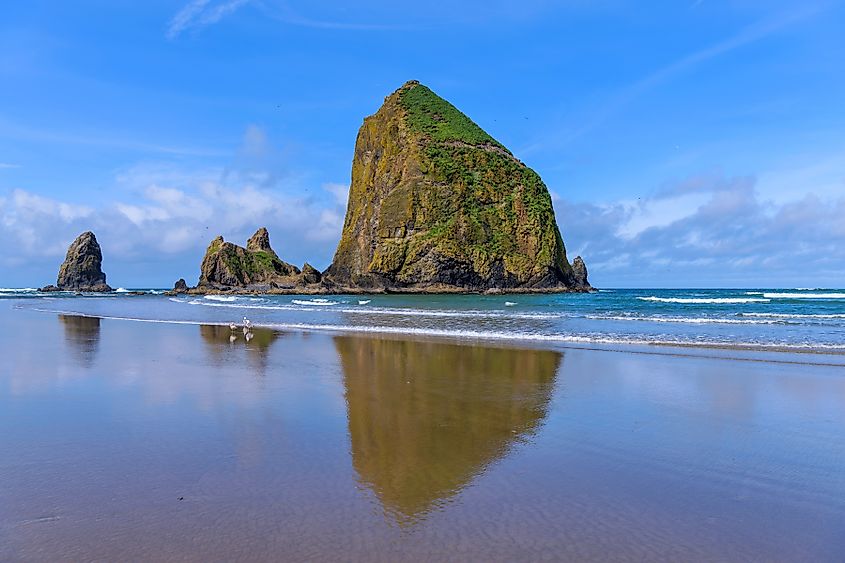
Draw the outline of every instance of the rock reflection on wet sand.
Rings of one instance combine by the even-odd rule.
[[[92,366],[99,348],[100,332],[100,318],[60,314],[58,317],[64,329],[65,341],[70,349],[71,354],[82,366]]]
[[[562,355],[558,352],[465,346],[455,344],[341,336],[334,339],[343,370],[353,465],[363,482],[374,491],[385,507],[400,522],[411,522],[455,495],[490,464],[508,454],[513,445],[527,439],[544,420]]]

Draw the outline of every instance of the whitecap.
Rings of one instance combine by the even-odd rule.
[[[127,293],[130,291],[125,288],[121,287],[118,288],[113,291],[116,293]]]
[[[845,314],[821,314],[823,313],[813,314],[772,313],[743,312],[745,313],[738,313],[739,316],[770,318],[795,319],[845,319]]]
[[[613,315],[587,315],[586,318],[594,320],[634,321],[664,323],[697,324],[727,324],[750,325],[775,324],[794,324],[782,319],[755,320],[751,319],[730,319],[715,317],[695,317],[661,316],[635,316]]]
[[[646,297],[637,297],[638,300],[665,303],[688,304],[725,304],[758,303],[765,303],[771,300],[767,298],[712,298],[668,298],[652,296]]]
[[[361,305],[365,305],[370,303],[372,301],[370,300],[358,300],[358,304]]]
[[[764,297],[778,299],[822,299],[826,300],[837,299],[845,299],[845,293],[796,293],[780,292],[776,293],[763,293]]]
[[[331,301],[327,299],[319,298],[308,300],[304,300],[292,299],[291,303],[298,305],[309,306],[315,305],[316,306],[329,306],[339,304],[335,301]]]
[[[39,291],[35,288],[0,288],[0,292],[7,293],[17,293],[34,292]]]
[[[234,296],[210,295],[207,295],[203,298],[211,301],[228,302],[232,302],[236,301],[239,297]]]
[[[505,301],[505,306],[511,307],[517,305],[517,302]]]

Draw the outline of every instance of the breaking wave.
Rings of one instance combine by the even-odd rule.
[[[732,297],[720,298],[668,298],[652,296],[636,298],[640,300],[665,303],[688,304],[731,304],[754,303],[765,303],[770,302],[770,298],[736,298]]]
[[[845,293],[776,293],[764,293],[763,296],[772,299],[821,299],[826,300],[841,299],[845,299]]]

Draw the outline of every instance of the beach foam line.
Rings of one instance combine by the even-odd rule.
[[[731,342],[696,340],[632,338],[619,336],[580,335],[566,334],[546,334],[515,332],[436,329],[429,328],[385,327],[354,325],[337,325],[302,323],[271,323],[253,325],[258,328],[336,333],[358,333],[396,335],[409,335],[439,337],[467,340],[550,342],[565,344],[598,345],[622,345],[665,346],[691,348],[705,348],[756,351],[778,351],[811,352],[845,354],[845,345],[837,345],[810,343],[783,343]],[[150,319],[104,315],[95,315],[73,311],[33,308],[34,311],[70,315],[91,318],[160,324],[191,325],[228,326],[228,323],[218,322],[160,319]]]
[[[845,299],[845,293],[786,293],[788,292],[780,293],[773,293],[764,293],[763,296],[772,299],[822,299],[826,300],[841,299]]]
[[[332,306],[340,303],[336,301],[331,301],[327,299],[318,299],[306,300],[292,299],[290,302],[297,305],[308,306],[312,305],[317,306]]]
[[[845,319],[845,314],[814,314],[808,313],[804,314],[790,313],[768,313],[746,312],[738,313],[739,316],[770,318],[795,319],[805,319],[809,320],[818,319]]]
[[[587,315],[586,318],[594,320],[635,321],[666,323],[695,324],[723,324],[756,325],[764,324],[771,325],[776,324],[780,325],[791,324],[798,325],[802,323],[789,322],[785,319],[753,320],[732,319],[709,317],[671,317],[649,316],[628,316],[606,315]]]
[[[173,302],[211,307],[220,307],[240,309],[271,310],[310,312],[320,311],[361,315],[368,314],[394,316],[433,317],[458,318],[486,318],[548,320],[574,317],[573,315],[564,313],[513,313],[502,311],[462,310],[435,310],[369,307],[361,306],[353,308],[347,307],[329,310],[305,306],[277,305],[261,305],[218,303],[208,303],[197,300],[189,301],[173,298],[169,298]]]
[[[689,304],[730,304],[755,303],[769,303],[771,299],[764,294],[763,298],[736,298],[732,297],[724,298],[669,298],[653,296],[643,297],[637,297],[637,300],[666,303]]]

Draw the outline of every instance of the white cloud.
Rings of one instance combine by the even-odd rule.
[[[345,208],[348,202],[349,184],[331,183],[327,183],[322,186],[324,190],[330,193],[334,198],[337,205]]]
[[[11,169],[20,168],[20,165],[12,164],[10,163],[0,162],[0,169]]]
[[[176,13],[167,26],[166,35],[168,39],[174,39],[188,29],[199,29],[215,23],[245,5],[252,0],[228,0],[215,3],[210,0],[192,0]]]
[[[570,255],[583,254],[595,283],[628,286],[648,284],[692,286],[701,285],[761,285],[780,287],[785,283],[834,284],[845,277],[845,201],[844,195],[819,195],[805,189],[785,202],[762,197],[753,178],[689,178],[633,205],[629,201],[604,204],[555,202],[557,217]]]

